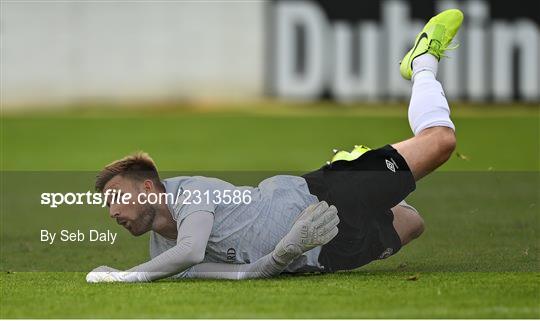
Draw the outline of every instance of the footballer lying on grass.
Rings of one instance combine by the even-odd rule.
[[[274,277],[283,272],[333,271],[353,269],[393,254],[423,232],[423,221],[416,211],[402,200],[415,189],[415,182],[437,168],[449,158],[455,147],[454,125],[450,119],[450,110],[441,85],[436,79],[438,63],[460,26],[464,15],[458,10],[447,10],[431,19],[417,37],[414,46],[401,61],[400,71],[402,76],[413,81],[412,94],[408,112],[409,122],[415,136],[407,140],[374,150],[361,146],[355,147],[352,152],[339,151],[329,163],[318,170],[299,176],[282,175],[271,177],[261,182],[258,187],[237,187],[219,179],[202,177],[178,177],[161,180],[152,159],[143,153],[130,156],[106,166],[97,177],[96,187],[98,191],[109,193],[146,195],[164,193],[183,196],[173,202],[162,202],[152,205],[141,202],[111,202],[109,206],[110,216],[136,236],[151,231],[150,248],[151,260],[126,271],[120,271],[107,267],[98,267],[87,275],[87,282],[146,282],[168,277],[241,279]],[[227,189],[231,193],[232,201],[224,202]]]

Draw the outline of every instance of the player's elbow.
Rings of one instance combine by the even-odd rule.
[[[204,251],[199,251],[193,250],[188,253],[185,258],[189,265],[195,265],[203,262],[205,254]]]

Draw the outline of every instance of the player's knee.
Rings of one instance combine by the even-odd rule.
[[[438,127],[437,134],[436,132],[437,137],[437,141],[438,153],[441,158],[441,163],[445,162],[450,158],[456,147],[456,141],[455,132],[451,128],[443,127]]]
[[[452,156],[451,155],[454,151],[456,147],[456,138],[455,133],[452,129],[448,128],[445,128],[445,133],[442,138],[442,147],[448,156]]]
[[[406,206],[399,206],[394,209],[394,227],[400,238],[401,242],[403,246],[407,244],[413,240],[417,238],[423,233],[425,228],[425,224],[423,219],[418,212],[414,208]]]
[[[419,237],[424,232],[425,228],[425,223],[423,219],[418,213],[414,213],[412,221],[411,238],[411,239],[415,239]]]

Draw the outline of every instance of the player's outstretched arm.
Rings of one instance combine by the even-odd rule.
[[[192,214],[185,218],[179,228],[178,232],[179,238],[176,246],[166,251],[147,262],[126,271],[120,271],[106,267],[98,267],[87,275],[86,279],[88,283],[111,282],[148,282],[168,277],[179,273],[203,261],[208,240],[213,224],[213,214],[208,212],[200,211]]]
[[[247,264],[205,263],[196,265],[187,272],[185,277],[190,278],[229,279],[235,280],[261,278],[268,278],[276,276],[283,272],[287,266],[304,253],[316,247],[326,244],[336,236],[338,232],[337,225],[339,221],[337,210],[334,206],[329,206],[325,201],[310,205],[302,212],[287,235],[276,245],[275,250],[253,263]]]

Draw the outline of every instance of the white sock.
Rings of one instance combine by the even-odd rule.
[[[413,62],[413,82],[412,93],[408,113],[409,123],[414,134],[417,135],[423,130],[427,128],[439,126],[448,127],[455,130],[455,126],[450,119],[450,110],[442,86],[435,78],[438,62],[436,58],[428,53],[417,58]]]
[[[436,57],[430,54],[423,54],[413,60],[412,64],[413,70],[412,78],[413,82],[417,76],[422,77],[430,74],[425,71],[432,73],[434,78],[437,76],[438,66],[438,61]]]

